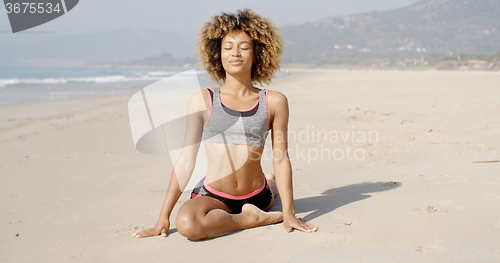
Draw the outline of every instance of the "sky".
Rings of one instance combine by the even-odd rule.
[[[292,24],[297,24],[314,21],[329,16],[338,16],[375,11],[389,10],[402,7],[419,1],[416,0],[316,0],[293,0],[283,1],[261,0],[246,1],[234,0],[201,0],[179,1],[157,0],[81,0],[76,7],[63,16],[44,24],[28,30],[14,34],[12,33],[6,12],[0,12],[0,40],[9,41],[41,39],[58,35],[81,34],[109,31],[127,27],[140,29],[160,31],[174,33],[191,40],[196,38],[199,28],[213,16],[223,12],[234,12],[238,9],[251,8],[255,12],[273,20],[278,27]]]

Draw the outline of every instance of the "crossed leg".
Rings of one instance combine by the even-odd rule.
[[[276,223],[283,221],[283,216],[281,212],[265,212],[251,204],[247,204],[243,205],[241,214],[230,214],[230,209],[222,202],[209,196],[200,196],[186,201],[179,209],[176,220],[176,226],[179,233],[192,240],[208,239],[220,236],[236,231]],[[275,198],[278,194],[273,174],[267,174],[266,178],[273,193],[273,199],[270,205],[264,210],[268,211],[272,206]]]

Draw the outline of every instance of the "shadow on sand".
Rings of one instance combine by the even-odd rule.
[[[395,189],[401,185],[400,183],[386,182],[364,182],[362,183],[354,184],[326,190],[319,196],[315,196],[297,199],[294,200],[294,204],[296,213],[313,212],[302,218],[308,221],[328,213],[342,206],[371,197],[371,193],[386,191]],[[275,202],[275,205],[271,211],[282,211],[281,200],[279,202]]]

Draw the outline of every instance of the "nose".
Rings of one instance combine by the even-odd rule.
[[[238,48],[234,48],[232,53],[233,54],[231,55],[236,57],[240,56],[240,50]]]

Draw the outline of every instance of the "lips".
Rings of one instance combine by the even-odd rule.
[[[228,62],[231,64],[236,65],[243,63],[243,61],[241,60],[233,60]]]

